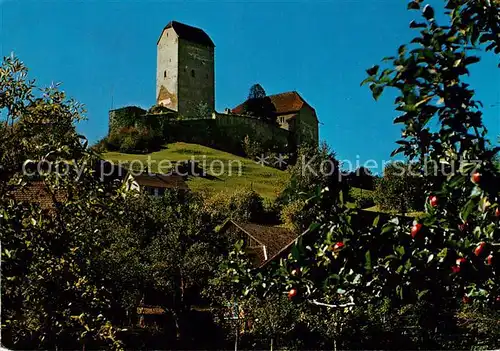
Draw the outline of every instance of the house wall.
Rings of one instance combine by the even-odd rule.
[[[214,48],[185,40],[180,37],[178,49],[179,64],[178,75],[178,95],[179,93],[178,111],[181,115],[191,117],[191,116],[200,117],[195,115],[196,106],[203,103],[208,105],[207,106],[210,111],[215,111],[215,80],[214,57]]]
[[[297,124],[295,129],[296,137],[297,144],[308,141],[318,144],[319,140],[318,129],[318,122],[315,113],[313,109],[306,105],[300,110],[299,115],[297,119]]]
[[[157,104],[161,104],[173,110],[178,111],[178,85],[179,49],[179,39],[173,28],[169,28],[164,30],[157,45],[157,61],[156,84],[156,90]]]

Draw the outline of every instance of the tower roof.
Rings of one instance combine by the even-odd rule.
[[[175,21],[170,21],[164,28],[159,38],[157,43],[158,43],[165,30],[172,27],[179,37],[188,41],[212,47],[216,47],[213,42],[206,32],[199,28],[191,26]]]

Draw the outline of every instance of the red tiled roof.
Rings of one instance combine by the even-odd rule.
[[[133,175],[133,179],[136,181],[139,186],[148,186],[158,188],[176,188],[185,190],[189,189],[187,185],[182,176],[176,175],[172,175],[150,174],[145,173],[138,175]]]
[[[145,306],[138,306],[137,309],[137,314],[142,315],[161,315],[165,314],[165,309],[159,306],[149,306],[143,305]]]
[[[274,259],[281,251],[292,243],[299,235],[288,229],[282,227],[262,225],[253,223],[238,223],[231,221],[236,227],[252,237],[258,242],[266,248],[267,260],[265,259],[263,250],[255,250],[254,254],[258,256],[261,265],[266,262]]]
[[[305,105],[306,105],[312,108],[296,91],[292,91],[268,96],[266,97],[270,98],[275,108],[276,114],[282,114],[299,111]],[[232,113],[237,114],[243,114],[246,101],[232,109]]]
[[[39,204],[42,209],[47,210],[53,209],[55,204],[54,199],[43,181],[34,181],[23,186],[17,187],[9,192],[9,196],[15,200],[15,201],[29,203],[35,203]],[[66,201],[67,197],[67,192],[60,190],[56,191],[54,195],[56,203],[60,203]]]
[[[196,43],[212,47],[216,46],[215,45],[206,32],[199,28],[191,26],[175,21],[170,21],[164,28],[158,40],[158,43],[165,30],[172,27],[179,37],[180,38]]]

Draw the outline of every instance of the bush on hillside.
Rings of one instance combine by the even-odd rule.
[[[280,214],[281,221],[290,229],[295,229],[300,230],[303,226],[304,219],[305,217],[306,211],[304,210],[306,205],[305,201],[301,199],[298,199],[294,201],[287,204],[282,207]]]
[[[147,153],[159,150],[163,142],[163,138],[154,129],[142,127],[141,128],[131,127],[125,127],[114,131],[112,131],[105,141],[105,149],[112,151],[119,151],[125,153]]]
[[[423,187],[424,187],[424,179],[416,175],[416,170],[411,164],[400,162],[394,162],[386,166],[384,170],[384,174],[382,178],[378,180],[374,194],[374,200],[381,210],[397,211],[403,214],[412,211],[418,211],[422,210],[425,202]]]
[[[219,192],[205,198],[204,205],[204,210],[211,215],[216,222],[221,223],[228,218],[248,222],[255,222],[262,218],[264,214],[263,200],[255,191],[245,188],[237,188],[235,191],[229,194],[226,192]]]
[[[375,202],[373,197],[373,193],[370,191],[364,191],[361,189],[352,189],[351,187],[349,194],[350,201],[354,203],[356,207],[356,208],[363,209],[374,206]]]

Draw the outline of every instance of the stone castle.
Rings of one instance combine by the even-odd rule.
[[[267,123],[263,116],[247,115],[244,102],[232,109],[226,108],[223,114],[215,112],[215,44],[204,30],[171,20],[163,29],[157,42],[156,97],[156,104],[163,112],[167,111],[182,117],[183,128],[169,128],[171,134],[175,129],[183,136],[178,138],[174,135],[169,136],[169,141],[200,141],[210,139],[213,144],[214,138],[204,138],[199,136],[187,137],[190,129],[202,132],[204,123],[210,126],[212,135],[224,135],[228,138],[235,138],[234,143],[241,143],[245,135],[262,144],[277,143],[276,152],[291,144],[299,145],[304,142],[318,143],[318,120],[315,110],[295,91],[272,95],[265,97],[272,105],[273,120],[275,116],[277,124]],[[110,131],[117,125],[115,115],[131,112],[137,115],[151,116],[151,112],[136,108],[127,107],[110,111]],[[200,105],[206,115],[200,116]],[[212,120],[204,122],[199,119]],[[195,125],[200,128],[189,128]]]

